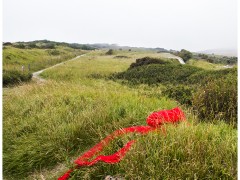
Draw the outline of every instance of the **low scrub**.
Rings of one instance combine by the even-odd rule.
[[[158,58],[144,57],[145,58],[136,59],[136,63],[132,63],[130,66],[130,69],[141,66],[151,64],[165,64],[170,63],[166,61]]]
[[[197,72],[188,77],[187,80],[188,84],[205,84],[210,81],[216,79],[221,79],[223,77],[230,76],[237,77],[237,68],[231,68],[231,69],[215,70],[205,70]]]
[[[165,90],[162,93],[168,97],[174,99],[178,101],[179,103],[188,105],[192,105],[192,95],[193,91],[194,91],[192,87],[183,85],[178,85],[176,86],[167,86]]]
[[[111,77],[115,79],[120,79],[127,80],[128,83],[133,84],[142,84],[140,83],[151,85],[163,84],[166,85],[166,89],[162,91],[163,95],[176,100],[182,104],[188,105],[192,105],[199,115],[200,119],[208,121],[223,120],[230,124],[237,124],[237,68],[218,70],[203,70],[203,69],[188,65],[162,64],[152,64],[148,65],[144,65],[133,68],[130,67],[127,71],[115,74]]]
[[[130,58],[128,56],[120,55],[113,57],[115,58],[119,58],[117,59],[126,58]]]
[[[229,77],[222,78],[215,80],[209,81],[206,85],[202,85],[201,87],[193,97],[193,106],[197,111],[201,119],[213,121],[211,120],[223,120],[227,122],[228,123],[236,125],[237,123],[237,78],[232,76],[227,76]]]
[[[109,49],[106,53],[106,55],[113,55],[114,54],[114,50],[113,49]]]
[[[15,70],[4,70],[3,73],[3,86],[6,86],[14,84],[18,84],[22,82],[27,82],[31,80],[32,76],[32,74],[28,72],[22,72]]]
[[[114,79],[123,79],[127,80],[131,83],[135,84],[139,84],[142,83],[151,85],[160,83],[167,84],[174,84],[185,83],[188,77],[194,73],[195,73],[202,70],[202,69],[187,65],[178,65],[172,64],[168,63],[170,64],[165,64],[161,65],[157,64],[153,64],[141,66],[134,68],[129,68],[127,71],[119,73],[112,75],[113,80]]]

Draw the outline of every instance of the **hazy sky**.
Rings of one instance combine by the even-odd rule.
[[[88,43],[115,43],[120,45],[124,45],[148,47],[160,47],[179,50],[183,48],[195,51],[208,49],[225,48],[237,49],[237,0],[3,0],[3,41],[25,41],[45,39],[64,42]]]

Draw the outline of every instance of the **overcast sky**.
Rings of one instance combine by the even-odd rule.
[[[114,43],[120,45],[127,45],[141,47],[160,47],[179,50],[183,48],[194,51],[220,48],[237,49],[237,0],[3,0],[3,42],[25,41],[45,39],[64,42],[89,43]]]

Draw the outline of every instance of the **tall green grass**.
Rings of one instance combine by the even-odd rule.
[[[120,163],[112,165],[101,163],[101,162],[92,167],[80,168],[73,173],[71,179],[102,179],[108,175],[115,177],[119,177],[127,179],[236,179],[237,171],[237,154],[235,153],[237,150],[237,134],[228,126],[221,123],[217,125],[207,124],[200,124],[188,126],[185,124],[181,124],[177,126],[166,126],[167,134],[165,135],[159,132],[153,132],[143,136],[125,137],[120,139],[124,143],[131,139],[138,140]],[[105,153],[111,153],[117,143],[117,141],[109,147],[105,149]]]

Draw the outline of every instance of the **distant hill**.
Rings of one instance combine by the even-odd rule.
[[[237,54],[237,49],[210,49],[208,50],[200,51],[197,53],[210,54],[220,55],[227,56],[237,56],[235,57],[239,56]]]
[[[123,46],[122,46],[115,44],[99,43],[95,43],[97,44],[86,44],[88,45],[98,49],[107,49],[122,50],[126,50],[141,51],[141,50],[148,51],[166,52],[170,52],[166,49],[157,47],[155,48],[139,47]]]
[[[30,49],[34,48],[39,49],[55,49],[57,45],[58,46],[62,46],[69,47],[73,49],[91,50],[97,49],[90,45],[74,43],[58,42],[46,40],[34,40],[36,41],[22,42],[3,42],[3,46],[12,46],[16,48],[25,49]]]
[[[22,42],[3,42],[3,46],[13,46],[17,48],[26,49],[32,48],[47,49],[54,49],[56,45],[57,46],[64,46],[69,47],[75,49],[91,50],[98,49],[109,49],[120,50],[139,51],[143,51],[141,50],[148,51],[156,51],[160,53],[161,52],[170,52],[166,49],[157,47],[155,48],[136,47],[126,46],[120,46],[116,44],[101,43],[87,44],[72,43],[60,42],[53,41],[47,40],[34,40],[36,41]]]

